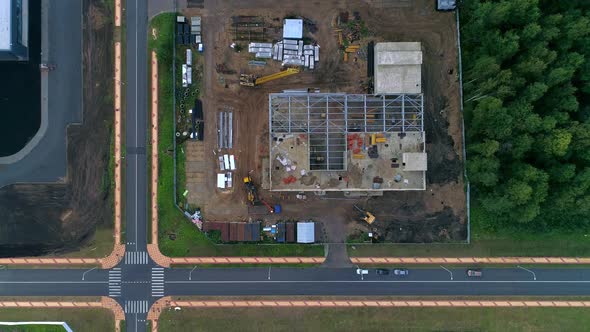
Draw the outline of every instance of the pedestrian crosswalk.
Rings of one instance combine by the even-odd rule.
[[[108,293],[110,297],[119,297],[121,294],[121,268],[114,268],[109,271],[108,278]]]
[[[125,301],[124,306],[124,312],[127,313],[134,314],[138,314],[147,313],[149,308],[148,307],[148,301],[143,301],[139,300],[141,301]]]
[[[139,252],[135,252],[131,251],[133,252],[126,252],[125,255],[125,264],[136,265],[143,265],[148,264],[148,253],[144,251]]]
[[[153,267],[151,273],[151,296],[154,297],[160,297],[164,296],[164,268],[157,267]]]

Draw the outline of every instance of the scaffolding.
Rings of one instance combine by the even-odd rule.
[[[382,95],[315,93],[305,93],[292,92],[269,94],[269,119],[271,142],[279,135],[290,134],[302,134],[307,135],[309,151],[310,170],[319,170],[334,171],[346,169],[346,154],[347,150],[346,135],[350,133],[423,132],[423,94],[404,94]]]

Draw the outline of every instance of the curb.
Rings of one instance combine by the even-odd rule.
[[[590,258],[562,257],[351,257],[352,264],[590,264]]]

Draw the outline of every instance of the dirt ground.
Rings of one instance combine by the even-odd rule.
[[[103,68],[113,68],[112,43],[113,30],[109,19],[112,15],[100,0],[84,0],[84,40],[83,44],[84,104],[83,125],[69,126],[67,144],[68,165],[67,176],[63,184],[21,184],[8,186],[0,189],[0,219],[2,219],[3,231],[0,237],[0,257],[8,257],[53,254],[74,251],[86,245],[91,241],[97,226],[107,227],[112,224],[112,207],[108,200],[110,179],[104,177],[107,171],[109,156],[109,143],[113,117],[113,104],[112,97],[112,72]]]
[[[289,1],[278,6],[271,0],[258,0],[245,3],[237,1],[205,1],[205,9],[191,8],[184,10],[185,16],[202,15],[205,50],[203,102],[207,125],[205,135],[205,155],[210,155],[205,164],[205,190],[209,193],[203,201],[190,203],[202,207],[206,220],[291,219],[313,219],[323,223],[328,242],[341,242],[360,232],[375,231],[387,242],[435,242],[464,240],[466,235],[465,218],[465,195],[463,185],[463,168],[457,70],[456,28],[454,13],[441,13],[434,10],[435,1],[428,0],[318,1]],[[425,99],[425,127],[428,157],[427,190],[417,192],[389,192],[379,198],[347,199],[339,195],[317,196],[308,193],[306,201],[297,200],[293,194],[283,194],[261,190],[261,196],[270,203],[280,203],[284,209],[281,215],[266,215],[264,210],[248,208],[242,178],[249,174],[260,189],[263,183],[264,158],[268,158],[268,93],[297,88],[319,88],[323,92],[367,93],[367,70],[366,55],[352,56],[345,64],[338,48],[338,40],[333,31],[336,17],[344,11],[348,11],[352,19],[355,11],[368,26],[369,36],[360,40],[361,46],[366,46],[369,41],[421,41],[423,50],[422,82]],[[280,62],[268,60],[265,67],[248,66],[248,61],[253,59],[247,51],[247,41],[236,42],[246,49],[237,54],[231,47],[235,32],[231,25],[232,16],[261,16],[266,25],[265,43],[281,39],[282,18],[296,14],[310,20],[314,26],[306,26],[305,37],[320,44],[320,61],[315,71],[307,71],[254,88],[239,86],[239,73],[266,75],[280,70]],[[236,155],[237,169],[235,173],[233,190],[221,192],[216,188],[217,158],[217,116],[226,106],[234,109],[234,149],[222,152]],[[355,204],[372,211],[378,219],[370,228],[356,220],[359,214],[352,208]]]

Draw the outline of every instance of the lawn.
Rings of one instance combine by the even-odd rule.
[[[159,76],[159,141],[158,151],[160,155],[159,164],[158,194],[159,232],[159,247],[162,253],[171,257],[194,256],[323,256],[323,246],[295,245],[261,245],[251,244],[215,245],[189,221],[185,218],[183,214],[174,204],[174,183],[173,126],[173,102],[172,53],[175,17],[175,13],[164,13],[154,18],[151,22],[150,27],[149,48],[158,54]],[[157,39],[153,39],[151,35],[152,28],[157,30]],[[183,157],[176,159],[180,168],[183,164]],[[176,239],[170,238],[173,233]],[[178,170],[182,180],[182,172]]]
[[[344,309],[300,308],[277,309],[273,308],[258,309],[254,308],[224,309],[184,309],[178,312],[168,310],[163,312],[159,321],[159,332],[201,331],[328,331],[463,331],[586,331],[590,323],[590,309],[586,308],[448,308],[361,308]]]
[[[47,321],[66,322],[73,331],[112,331],[114,328],[114,317],[111,311],[104,309],[52,309],[54,308],[38,309],[4,308],[0,310],[0,321]],[[31,331],[40,332],[57,332],[66,331],[60,326],[50,326],[34,325],[32,326],[24,326],[12,327],[0,326],[0,331],[11,332],[27,332]]]

